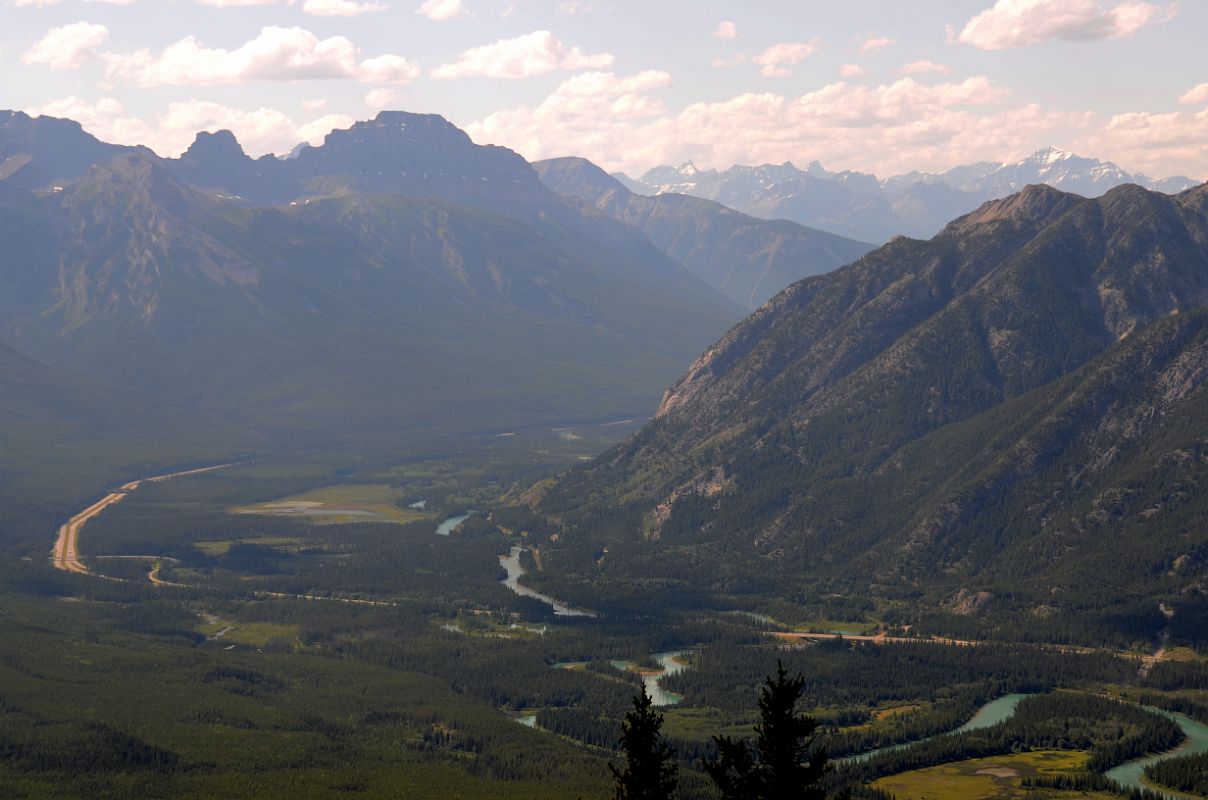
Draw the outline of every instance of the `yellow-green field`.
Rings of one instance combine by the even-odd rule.
[[[250,514],[299,518],[311,523],[324,524],[358,522],[373,522],[404,523],[430,518],[430,515],[418,510],[401,508],[396,503],[401,496],[398,490],[388,485],[370,484],[366,485],[342,485],[320,488],[298,495],[263,503],[233,507],[228,510],[235,514]]]
[[[1078,751],[1055,751],[1047,750],[962,761],[904,773],[877,780],[873,785],[901,800],[1004,800],[1037,796],[1037,791],[1022,788],[1023,778],[1082,772],[1088,754]],[[1066,800],[1070,798],[1089,798],[1107,800],[1111,795],[1076,792],[1046,790],[1038,794],[1052,800]]]
[[[221,556],[226,554],[234,544],[254,544],[275,549],[284,552],[298,551],[307,545],[307,540],[297,537],[258,537],[253,538],[201,541],[194,544],[195,549],[199,550],[211,556]]]

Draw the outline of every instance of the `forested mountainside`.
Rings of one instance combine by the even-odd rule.
[[[535,506],[553,522],[558,536],[544,548],[545,562],[587,580],[628,580],[634,586],[692,585],[712,592],[805,597],[855,579],[884,596],[925,598],[927,604],[969,611],[991,603],[1044,615],[1117,603],[1124,592],[1156,615],[1157,600],[1189,601],[1207,592],[1208,556],[1197,520],[1202,518],[1208,407],[1203,383],[1208,373],[1208,186],[1171,197],[1128,185],[1091,200],[1036,185],[955,221],[931,241],[898,239],[831,275],[799,281],[712,346],[666,394],[657,419],[629,440],[542,488]]]

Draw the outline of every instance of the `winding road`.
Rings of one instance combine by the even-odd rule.
[[[231,467],[230,463],[176,472],[128,482],[74,516],[59,529],[54,547],[51,552],[52,565],[57,569],[82,574],[94,574],[83,561],[79,553],[79,535],[84,526],[108,508],[122,501],[130,493],[136,490],[144,483],[155,483]]]

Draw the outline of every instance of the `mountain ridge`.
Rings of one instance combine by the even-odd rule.
[[[545,487],[531,499],[558,538],[541,546],[546,569],[561,573],[558,591],[619,581],[640,595],[655,586],[686,585],[717,593],[782,601],[871,575],[875,596],[942,605],[956,588],[995,593],[1012,584],[1014,612],[1048,602],[1010,578],[1021,573],[1059,587],[1063,605],[1105,613],[1112,601],[1080,571],[1087,562],[1138,596],[1175,602],[1186,593],[1208,592],[1208,561],[1191,556],[1181,533],[1202,509],[1192,490],[1164,500],[1172,485],[1208,480],[1197,459],[1208,425],[1201,400],[1208,395],[1204,336],[1208,319],[1208,185],[1170,196],[1127,185],[1090,200],[1041,185],[984,205],[927,242],[900,238],[835,272],[795,283],[710,347],[668,392],[654,421],[625,442]],[[1123,533],[1106,549],[1095,550],[1096,515],[1107,507]],[[1173,564],[1182,557],[1183,571],[1160,578],[1141,564]],[[1144,468],[1155,457],[1163,469],[1151,474]],[[1168,518],[1146,509],[1171,507]]]
[[[567,158],[538,162],[533,166],[550,189],[585,202],[618,220],[644,231],[658,247],[730,298],[751,310],[791,283],[808,275],[823,273],[854,260],[871,249],[870,245],[783,221],[758,220],[708,200],[673,193],[649,197],[631,193],[621,182],[585,159]]]
[[[1048,146],[1014,163],[985,162],[955,167],[941,173],[910,172],[883,179],[853,171],[831,172],[815,161],[803,170],[788,162],[780,165],[734,166],[726,170],[700,170],[689,162],[679,168],[657,167],[626,184],[631,190],[649,193],[683,193],[715,200],[756,217],[788,219],[812,227],[868,241],[883,242],[897,234],[929,239],[950,220],[973,210],[985,201],[1018,192],[1029,184],[1046,183],[1062,190],[1093,197],[1121,184],[1134,183],[1166,193],[1179,193],[1199,183],[1181,175],[1155,181],[1140,173],[1131,174],[1112,163],[1079,156]]]

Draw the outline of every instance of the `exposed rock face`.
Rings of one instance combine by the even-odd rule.
[[[587,202],[615,219],[643,230],[658,247],[730,298],[750,310],[758,307],[786,286],[804,277],[821,274],[851,262],[872,249],[871,245],[787,222],[756,219],[713,202],[678,194],[662,194],[651,197],[635,194],[590,162],[574,157],[539,162],[534,165],[542,180],[554,191]]]
[[[955,220],[930,242],[900,238],[833,274],[802,280],[775,297],[706,351],[666,394],[655,421],[623,445],[562,478],[540,504],[568,522],[564,542],[576,535],[611,547],[613,570],[625,569],[624,540],[636,537],[644,514],[657,513],[661,542],[693,547],[691,561],[643,555],[685,581],[701,575],[709,557],[742,560],[757,574],[866,576],[894,585],[931,576],[1030,575],[1100,567],[1144,584],[1188,552],[1187,538],[1208,483],[1208,464],[1201,456],[1208,419],[1208,185],[1172,197],[1127,185],[1090,200],[1044,186],[1033,186]],[[709,497],[680,488],[719,469],[728,490]],[[601,533],[578,526],[578,515],[596,513],[606,503],[616,523]],[[1201,578],[1174,572],[1188,586]]]

